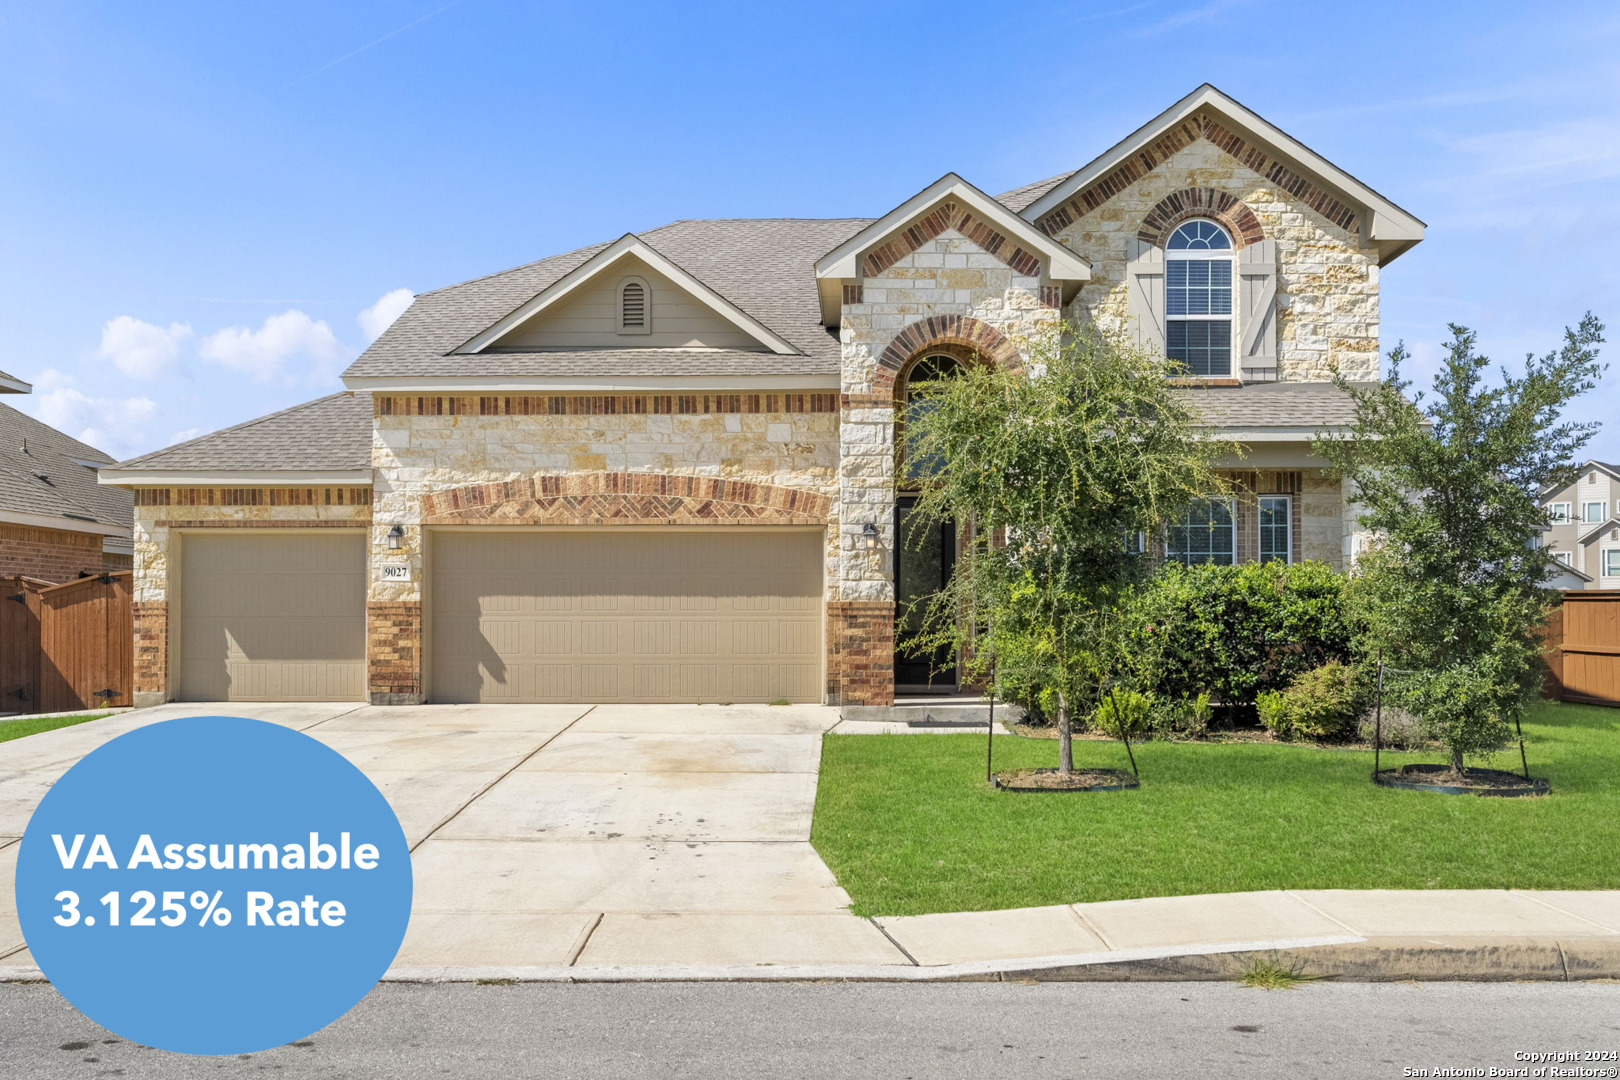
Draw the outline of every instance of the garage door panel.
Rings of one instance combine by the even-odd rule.
[[[822,537],[808,533],[626,533],[434,533],[432,548],[433,619],[430,693],[434,700],[611,701],[820,700]],[[500,680],[479,679],[479,696],[468,695],[474,684],[463,665],[495,655],[509,670]],[[514,621],[527,627],[515,654],[498,625]]]
[[[190,700],[359,700],[365,694],[365,549],[362,535],[234,535],[226,536],[188,535],[181,546],[181,584],[179,600],[179,697]]]

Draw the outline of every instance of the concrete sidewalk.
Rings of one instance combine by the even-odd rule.
[[[849,899],[809,842],[822,734],[829,730],[890,730],[889,724],[841,725],[836,710],[813,706],[437,706],[377,708],[350,704],[174,705],[128,713],[0,745],[0,979],[38,979],[17,924],[11,885],[20,833],[39,798],[79,757],[126,730],[173,716],[218,713],[250,716],[298,728],[340,751],[367,773],[394,806],[412,847],[416,889],[410,928],[390,978],[598,980],[653,979],[1140,979],[1229,977],[1257,954],[1303,965],[1311,973],[1352,978],[1620,978],[1620,892],[1438,891],[1300,891],[1157,898],[1002,911],[865,919],[849,913]]]

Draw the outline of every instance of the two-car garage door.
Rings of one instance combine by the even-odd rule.
[[[437,702],[811,702],[821,700],[823,547],[819,531],[723,529],[572,531],[447,530],[429,535],[428,692]],[[178,637],[179,697],[188,700],[359,700],[365,698],[365,537],[358,529],[252,533],[245,530],[222,534],[189,533],[183,540]]]
[[[430,696],[443,702],[748,702],[820,700],[823,540],[818,532],[714,530],[620,531],[445,531],[431,537]]]

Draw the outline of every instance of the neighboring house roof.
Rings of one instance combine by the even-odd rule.
[[[1224,149],[1299,198],[1309,186],[1353,209],[1359,232],[1379,245],[1381,265],[1386,265],[1423,238],[1424,223],[1345,171],[1337,167],[1207,82],[1101,155],[1055,185],[1019,212],[1025,219],[1036,223],[1062,209],[1065,203],[1106,178],[1112,182],[1099,186],[1106,191],[1122,188],[1146,171],[1144,157],[1156,162],[1166,156],[1154,145],[1200,111],[1218,116],[1227,130]]]
[[[341,392],[125,461],[102,471],[102,483],[209,483],[211,474],[225,477],[221,482],[241,482],[252,479],[254,473],[275,473],[277,481],[298,480],[311,483],[371,482],[372,395],[362,392]]]
[[[133,522],[133,495],[128,491],[98,486],[96,465],[113,462],[108,455],[8,406],[0,405],[0,521],[73,531],[128,536]]]
[[[0,393],[15,393],[24,394],[31,393],[32,385],[0,370]]]
[[[797,350],[789,354],[731,349],[665,349],[505,351],[462,354],[457,351],[611,246],[594,245],[422,295],[344,373],[345,384],[356,389],[388,389],[391,381],[405,379],[449,389],[499,385],[498,380],[640,378],[652,381],[667,377],[757,378],[818,376],[834,386],[840,371],[840,346],[835,334],[822,325],[813,263],[824,253],[868,224],[868,219],[724,219],[680,221],[635,235],[639,240]]]
[[[996,196],[996,200],[1016,213],[1020,213],[1036,200],[1074,174],[1067,172],[1008,191]]]
[[[1620,527],[1620,517],[1612,516],[1602,522],[1594,525],[1584,533],[1578,535],[1577,543],[1584,546],[1606,529]]]
[[[1247,384],[1241,386],[1201,388],[1184,391],[1202,413],[1207,423],[1225,433],[1244,434],[1248,442],[1284,439],[1292,441],[1320,430],[1349,428],[1355,421],[1354,401],[1349,394],[1330,383],[1275,382]]]

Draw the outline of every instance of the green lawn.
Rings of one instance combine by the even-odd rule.
[[[57,716],[46,718],[24,717],[12,720],[0,721],[0,743],[47,731],[78,724],[111,715],[107,713],[89,713],[66,716]]]
[[[1143,786],[1125,792],[1017,794],[995,791],[984,782],[984,735],[826,736],[812,839],[862,915],[903,915],[1154,896],[1284,888],[1620,888],[1620,710],[1549,703],[1537,706],[1525,728],[1533,774],[1551,779],[1553,794],[1536,800],[1451,796],[1377,788],[1369,780],[1373,755],[1276,744],[1148,743],[1135,747]],[[1055,741],[997,737],[997,768],[1056,764]],[[1076,766],[1128,767],[1119,743],[1076,741]],[[1442,759],[1438,753],[1386,755],[1387,763]],[[1516,768],[1517,748],[1491,764]]]

